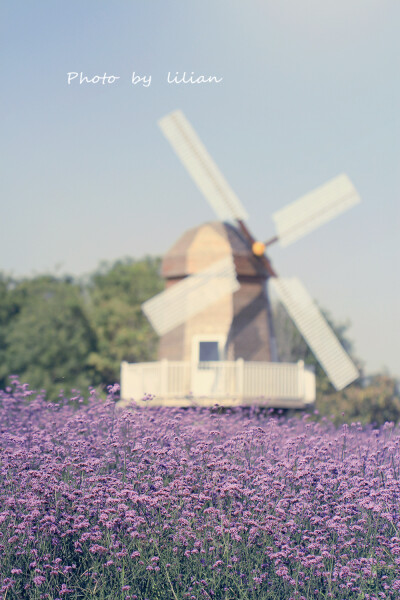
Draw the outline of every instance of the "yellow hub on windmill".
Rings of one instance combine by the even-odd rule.
[[[252,248],[253,253],[257,256],[261,256],[264,254],[265,250],[265,244],[261,242],[257,241],[253,243]]]

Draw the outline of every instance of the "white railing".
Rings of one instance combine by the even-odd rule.
[[[186,399],[189,403],[197,399],[208,400],[219,399],[251,402],[252,399],[264,400],[270,404],[283,405],[288,402],[305,405],[315,401],[315,374],[301,361],[295,363],[247,362],[242,359],[234,361],[206,362],[194,363],[163,360],[159,362],[130,364],[123,361],[121,368],[121,399],[140,401],[147,395],[164,400],[169,400],[167,404],[172,404],[171,400],[181,400]]]

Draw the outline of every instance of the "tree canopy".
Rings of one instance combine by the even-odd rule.
[[[2,360],[0,366],[0,381],[5,385],[8,374],[17,374],[35,389],[45,389],[51,397],[61,389],[69,390],[73,388],[86,387],[92,383],[94,373],[88,362],[88,355],[96,348],[96,335],[88,316],[80,287],[68,279],[59,280],[48,276],[40,276],[30,280],[25,279],[17,283],[8,281],[5,294],[6,299],[4,312],[8,312],[7,322],[2,324]]]
[[[111,265],[103,264],[84,284],[69,277],[58,278],[54,276],[44,275],[16,280],[4,276],[0,276],[0,387],[6,387],[8,375],[15,374],[35,389],[45,389],[49,397],[55,397],[62,389],[66,393],[72,389],[84,390],[91,386],[106,386],[119,380],[120,366],[122,360],[134,362],[154,360],[156,355],[157,337],[141,310],[141,303],[163,289],[163,281],[159,274],[160,259],[146,258],[138,261],[127,259],[118,261]]]
[[[137,262],[132,260],[118,261],[110,267],[105,266],[90,277],[88,289],[90,299],[89,308],[90,319],[97,336],[97,346],[88,359],[103,383],[113,383],[119,379],[121,361],[134,362],[143,362],[155,360],[157,351],[157,336],[142,311],[140,306],[143,302],[161,291],[165,285],[159,273],[160,259],[146,258]]]

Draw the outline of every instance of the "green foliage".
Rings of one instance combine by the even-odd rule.
[[[89,355],[89,362],[94,368],[103,384],[111,384],[119,380],[120,366],[123,360],[130,362],[144,362],[156,359],[157,342],[158,338],[142,311],[140,306],[143,302],[161,291],[164,287],[162,278],[159,274],[160,264],[160,259],[147,257],[140,261],[129,260],[118,261],[110,267],[104,264],[103,269],[92,275],[89,287],[90,301],[90,317],[97,336],[97,349]]]
[[[336,426],[344,422],[358,421],[364,424],[372,424],[380,426],[387,422],[397,423],[400,419],[400,396],[396,380],[392,376],[379,374],[371,377],[369,382],[364,384],[353,384],[341,391],[325,395],[321,394],[317,399],[316,407],[321,416],[333,416],[333,421]]]
[[[3,355],[0,367],[0,379],[4,385],[8,374],[18,374],[23,381],[27,381],[35,389],[45,388],[50,397],[54,397],[62,388],[67,392],[76,387],[86,388],[93,382],[93,372],[87,361],[88,354],[96,347],[96,335],[89,321],[80,288],[69,279],[58,280],[49,276],[42,276],[7,285],[2,294],[6,297],[5,310],[11,317],[3,328]]]
[[[6,339],[8,327],[11,319],[15,312],[15,308],[13,305],[13,300],[10,291],[13,284],[13,280],[0,274],[0,387],[5,387],[5,377],[1,375],[2,371],[1,367],[5,364],[7,355],[6,350]]]
[[[62,388],[67,394],[72,389],[87,390],[88,386],[106,386],[119,380],[120,364],[123,359],[132,362],[155,360],[156,355],[157,337],[140,309],[143,302],[163,289],[163,282],[159,274],[160,259],[145,258],[139,261],[121,260],[112,265],[103,264],[101,268],[91,276],[88,283],[81,285],[69,277],[59,279],[53,276],[42,276],[16,281],[0,275],[0,387],[6,387],[8,375],[16,374],[34,389],[46,389],[49,398],[55,398]]]

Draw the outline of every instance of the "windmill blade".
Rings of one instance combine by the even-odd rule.
[[[220,220],[227,221],[248,219],[248,216],[239,199],[229,185],[192,127],[182,112],[177,110],[162,118],[159,122],[159,126],[195,182],[214,210]]]
[[[342,389],[359,377],[359,372],[342,346],[309,294],[297,278],[286,279],[282,278],[271,278],[270,281],[273,288],[312,351],[337,391]]]
[[[201,272],[190,276],[150,299],[142,305],[142,309],[160,337],[226,295],[235,291],[240,287],[236,277],[236,272],[231,254]]]
[[[347,175],[341,174],[280,210],[272,215],[277,232],[277,236],[282,246],[287,246],[316,228],[332,219],[338,215],[361,201],[360,197]]]

